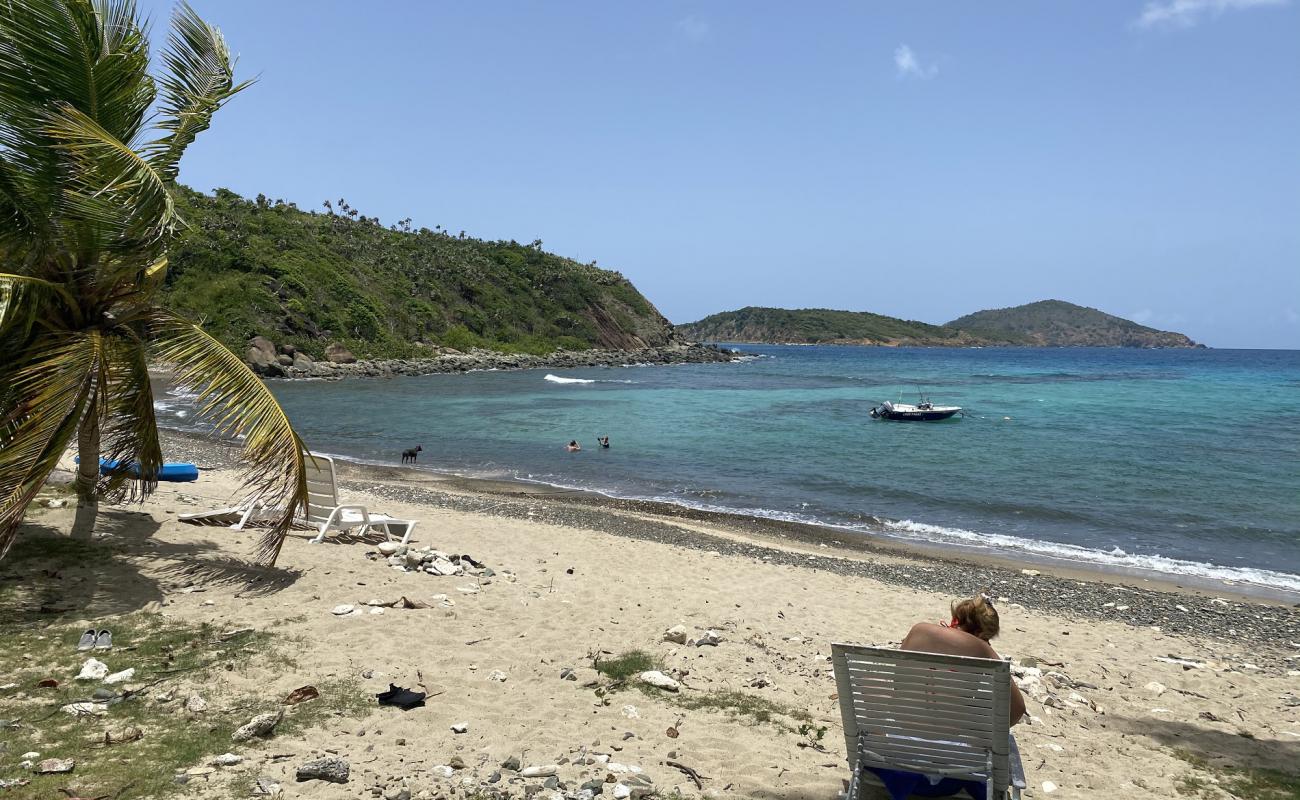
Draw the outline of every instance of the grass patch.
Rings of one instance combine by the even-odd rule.
[[[792,732],[799,732],[797,728],[786,723],[787,719],[807,724],[813,721],[808,711],[790,706],[756,695],[734,690],[718,690],[714,691],[684,693],[674,698],[677,704],[689,710],[713,710],[723,712],[736,719],[747,721],[751,724],[775,724]]]
[[[612,659],[602,660],[598,657],[593,661],[593,668],[615,682],[625,681],[636,676],[645,671],[661,670],[662,666],[655,656],[640,650],[633,650],[624,653]]]
[[[0,684],[17,684],[16,688],[0,691],[0,719],[17,721],[17,727],[0,727],[0,741],[7,743],[0,779],[26,778],[31,784],[6,792],[5,797],[57,797],[65,787],[86,798],[107,795],[123,800],[164,797],[185,789],[173,780],[175,772],[207,764],[215,755],[263,745],[233,743],[231,733],[255,714],[276,710],[283,698],[276,696],[232,696],[220,676],[252,665],[291,664],[292,660],[273,634],[250,631],[229,635],[212,626],[181,624],[154,614],[140,612],[113,618],[114,649],[81,654],[74,650],[82,629],[62,624],[43,628],[0,622]],[[288,708],[276,735],[305,730],[332,714],[363,715],[370,700],[355,681],[316,683],[321,698]],[[117,686],[73,680],[86,658],[92,655],[116,670],[134,667],[135,677]],[[106,715],[74,717],[60,710],[66,704],[90,700],[98,688],[119,694],[126,688],[142,691],[108,707]],[[40,758],[72,758],[77,763],[73,774],[37,775],[18,767],[18,756],[28,751],[40,752]],[[210,710],[194,717],[183,711],[184,686],[200,686]],[[136,727],[144,736],[135,741],[104,745],[106,732],[115,738]],[[59,681],[57,688],[39,688],[36,684],[47,677]],[[159,702],[168,692],[176,695],[170,702]]]
[[[1208,774],[1208,777],[1192,774],[1182,776],[1175,785],[1177,792],[1185,796],[1203,798],[1218,798],[1226,795],[1253,800],[1300,800],[1300,775],[1264,768],[1240,767],[1220,767],[1209,764],[1206,759],[1186,751],[1179,750],[1174,753],[1194,768]]]

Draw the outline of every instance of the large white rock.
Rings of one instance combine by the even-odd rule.
[[[663,638],[664,641],[683,645],[685,645],[690,632],[687,627],[679,624],[673,626],[666,631]]]
[[[1146,684],[1144,688],[1153,696],[1157,697],[1161,695],[1166,691],[1167,687],[1159,682],[1151,681]]]
[[[354,606],[347,604],[341,604],[334,607],[331,613],[337,616],[342,616],[350,614],[354,611]]]
[[[679,682],[662,672],[657,670],[648,671],[642,672],[639,677],[642,682],[658,688],[673,692],[679,691],[681,686]]]
[[[89,658],[83,665],[81,671],[76,677],[77,680],[101,680],[109,674],[109,669],[106,664],[94,658]]]
[[[246,724],[232,734],[232,741],[246,741],[269,734],[283,718],[285,709],[281,708],[278,712],[261,714],[254,717]]]
[[[558,771],[558,765],[551,764],[549,765],[540,765],[527,767],[522,770],[520,774],[524,778],[547,777],[556,775]]]
[[[135,668],[130,668],[111,674],[104,678],[104,683],[109,684],[115,684],[129,680],[135,675]]]
[[[386,556],[399,555],[405,554],[406,550],[406,546],[396,542],[386,541],[379,544],[377,548],[380,553]]]
[[[186,701],[184,706],[185,710],[191,713],[201,713],[207,710],[208,704],[202,697],[197,694],[192,694]]]

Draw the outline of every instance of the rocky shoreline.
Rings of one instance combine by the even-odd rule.
[[[415,469],[339,463],[344,488],[398,501],[509,519],[522,519],[676,546],[695,552],[725,554],[803,569],[871,579],[895,586],[941,592],[956,598],[986,591],[1021,609],[1081,620],[1105,620],[1151,631],[1151,636],[1181,636],[1214,639],[1234,650],[1235,655],[1271,671],[1300,670],[1300,654],[1291,643],[1300,643],[1300,606],[1245,598],[1226,585],[1223,596],[1174,585],[1172,575],[1166,584],[1098,575],[1037,565],[1019,567],[976,559],[938,557],[867,537],[848,537],[842,532],[810,525],[692,509],[661,503],[610,498],[578,491],[479,479],[435,477]],[[238,468],[237,454],[232,448],[191,434],[165,432],[167,451],[210,467]],[[705,533],[690,523],[701,523],[732,536]],[[819,549],[812,554],[788,547],[795,543]]]
[[[629,350],[607,350],[559,351],[546,355],[518,354],[484,350],[459,351],[446,349],[434,357],[411,359],[359,360],[339,344],[326,349],[326,360],[314,360],[290,345],[276,345],[263,337],[256,337],[249,343],[245,358],[254,371],[265,377],[297,379],[305,378],[335,380],[342,378],[408,376],[491,370],[512,370],[548,368],[610,367],[644,365],[664,365],[694,363],[724,363],[737,360],[738,354],[734,351],[714,345],[683,343]]]

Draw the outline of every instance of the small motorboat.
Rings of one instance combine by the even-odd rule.
[[[962,412],[962,408],[954,406],[938,406],[923,398],[919,403],[915,404],[884,402],[880,406],[872,408],[869,413],[872,418],[900,421],[937,421],[947,419]]]

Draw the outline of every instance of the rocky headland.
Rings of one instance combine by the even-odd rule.
[[[325,349],[325,359],[316,361],[290,344],[277,345],[265,337],[258,336],[249,341],[244,359],[260,376],[276,378],[299,378],[332,379],[451,373],[490,370],[506,370],[550,368],[609,367],[632,365],[656,365],[731,362],[739,356],[736,352],[713,345],[690,343],[674,343],[662,346],[625,350],[605,349],[563,350],[544,355],[508,353],[479,349],[463,352],[448,348],[437,349],[436,354],[425,358],[368,360],[358,359],[342,345],[332,344]]]

